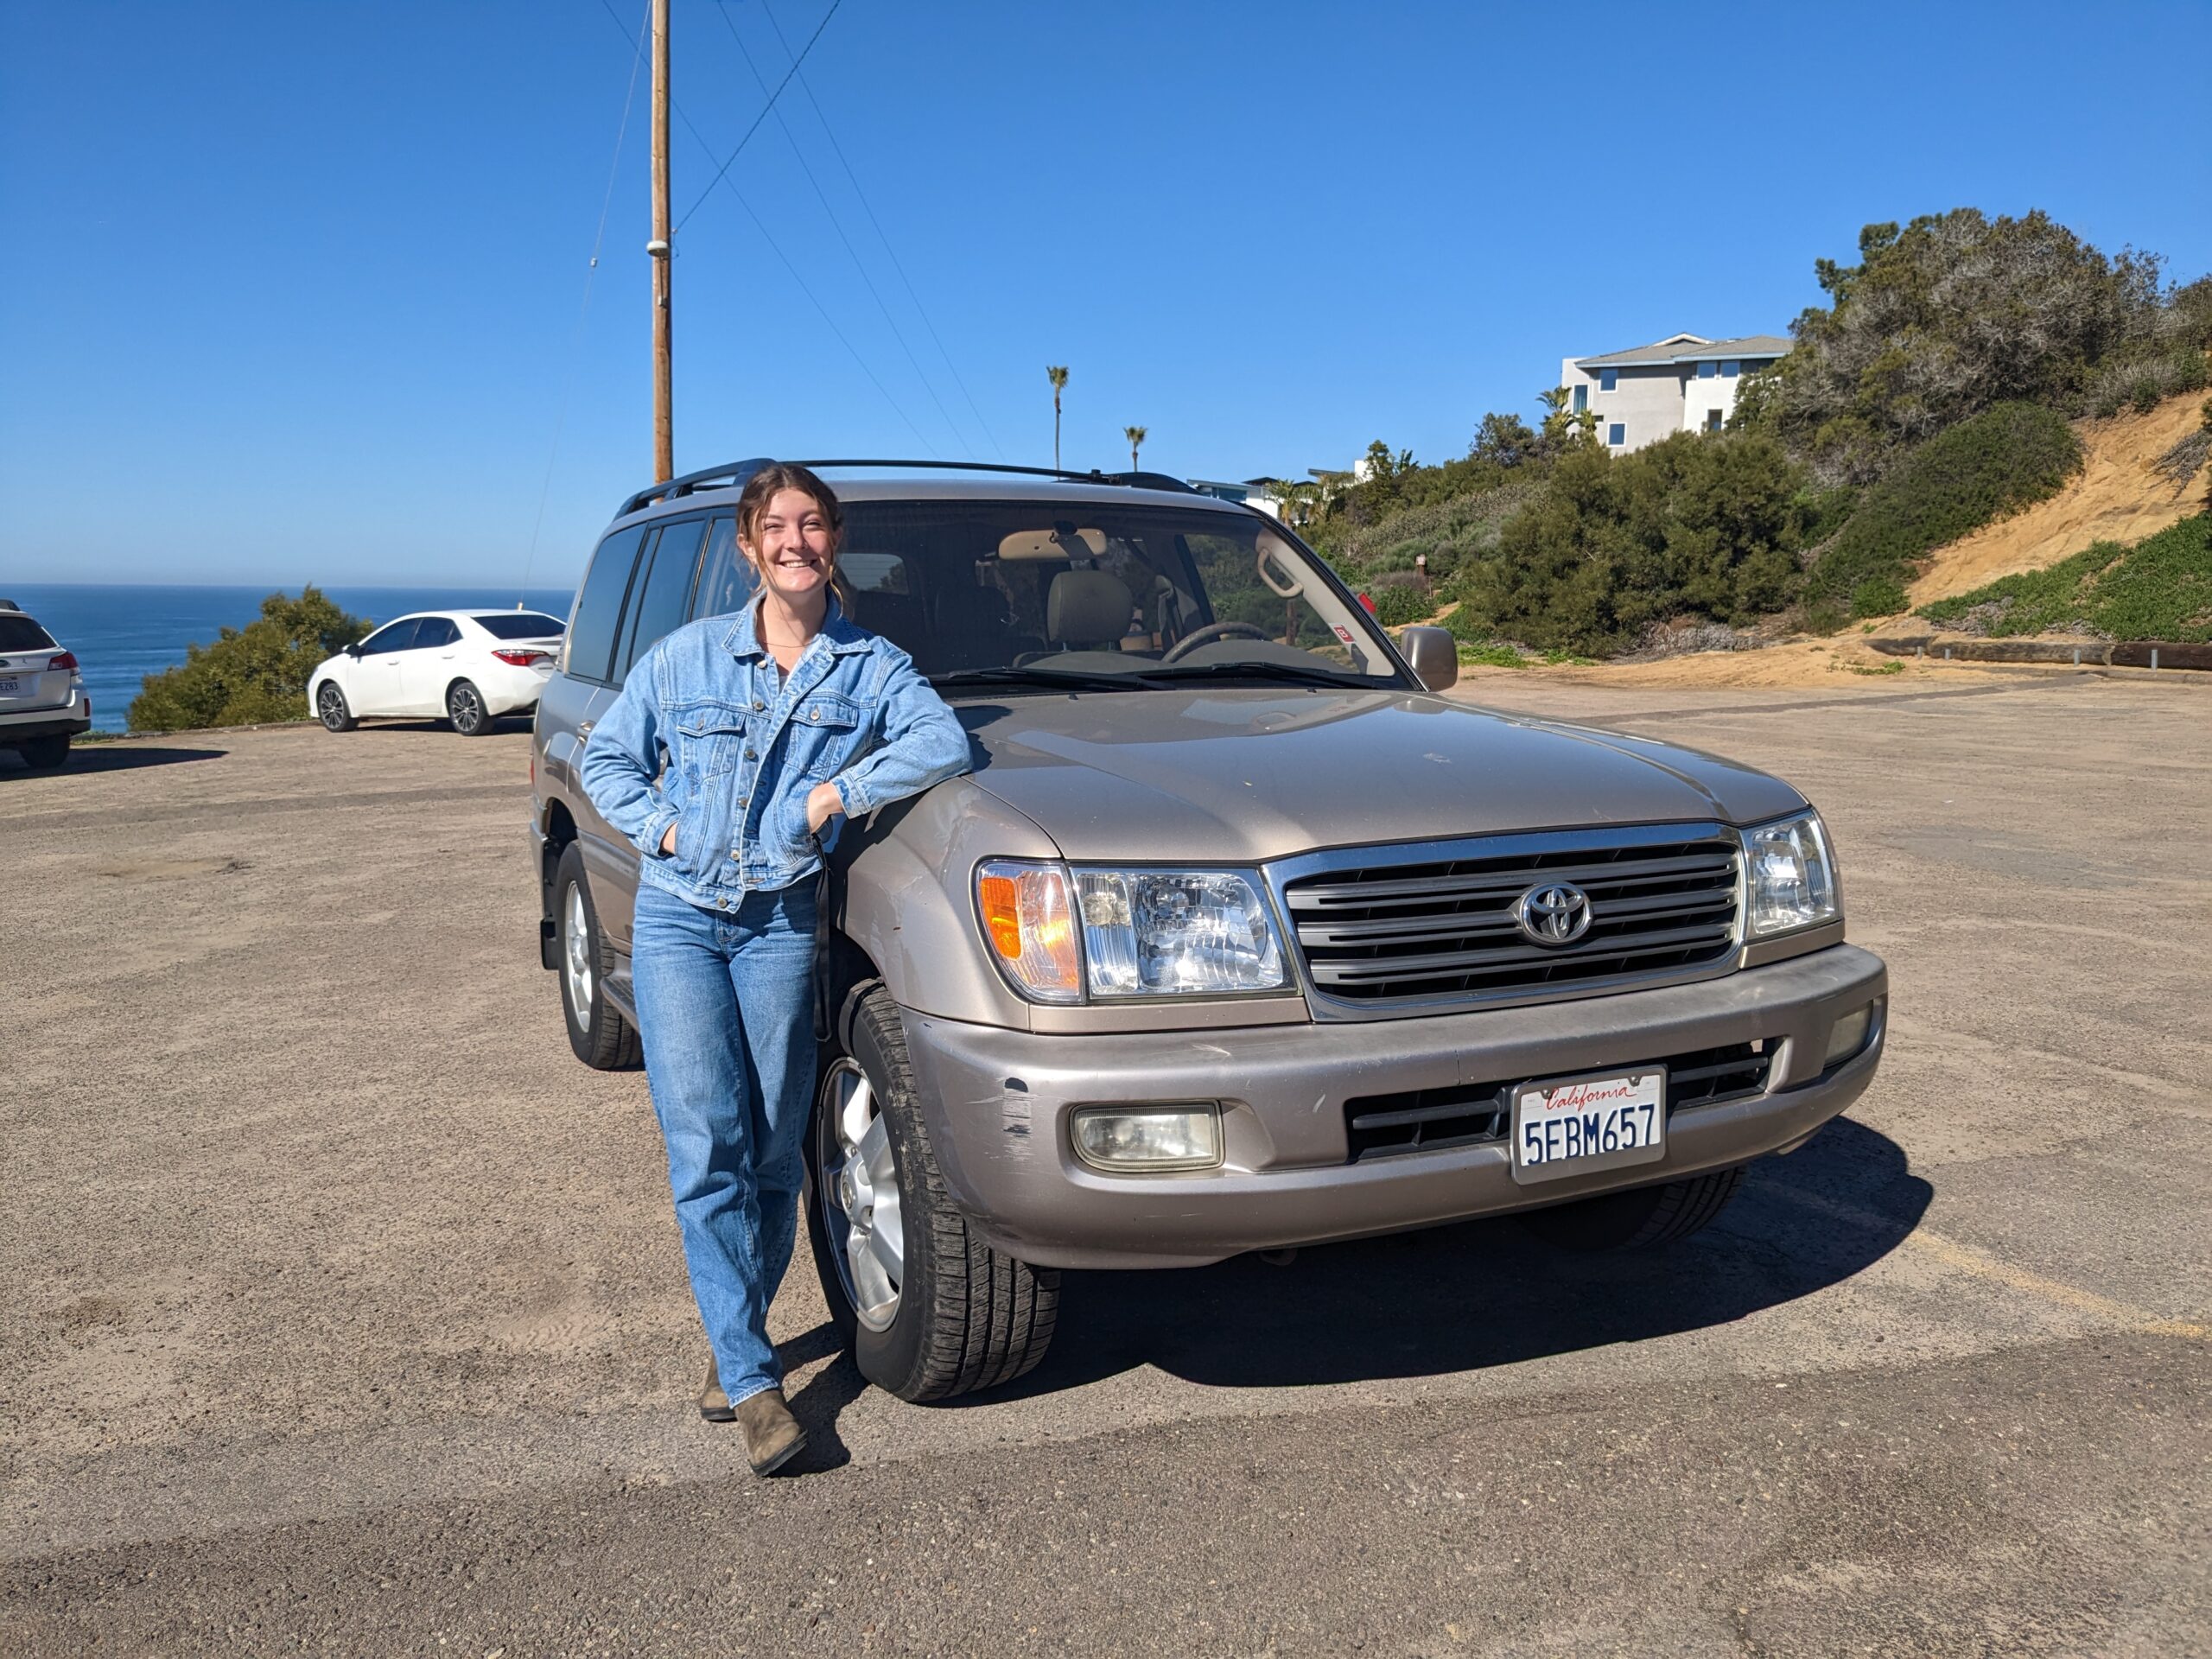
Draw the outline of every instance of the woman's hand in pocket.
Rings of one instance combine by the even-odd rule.
[[[844,809],[842,798],[835,783],[823,783],[813,787],[806,799],[806,822],[809,834],[817,834],[832,817],[842,812]]]

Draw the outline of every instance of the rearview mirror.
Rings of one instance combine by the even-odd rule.
[[[1402,629],[1398,638],[1399,651],[1421,682],[1431,693],[1440,693],[1457,683],[1457,642],[1446,628],[1414,625]]]

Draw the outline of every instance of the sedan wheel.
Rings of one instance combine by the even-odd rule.
[[[823,1156],[819,1189],[823,1217],[845,1294],[859,1323],[873,1332],[887,1331],[896,1319],[905,1273],[905,1242],[899,1185],[886,1119],[877,1107],[872,1086],[857,1064],[849,1058],[837,1059],[824,1079],[819,1109]]]
[[[334,682],[325,681],[317,692],[316,707],[318,719],[332,733],[342,733],[354,729],[357,724],[342,690]]]
[[[492,721],[481,693],[472,683],[464,680],[454,683],[447,694],[447,708],[449,719],[454,731],[463,736],[471,737],[483,734],[490,729]]]

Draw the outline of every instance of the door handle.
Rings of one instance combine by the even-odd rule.
[[[595,721],[588,720],[579,723],[575,730],[575,737],[580,742],[588,740],[595,726]]]

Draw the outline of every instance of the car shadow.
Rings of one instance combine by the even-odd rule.
[[[21,755],[11,750],[0,750],[0,776],[62,777],[67,775],[123,772],[223,758],[230,752],[219,748],[169,747],[137,747],[120,742],[73,746],[65,764],[60,768],[35,772],[25,765]]]
[[[1723,1325],[1847,1281],[1896,1248],[1917,1224],[1933,1194],[1893,1141],[1863,1124],[1841,1117],[1793,1156],[1753,1163],[1743,1188],[1713,1226],[1671,1247],[1642,1252],[1585,1255],[1544,1246],[1508,1217],[1302,1251],[1285,1268],[1246,1256],[1198,1270],[1065,1273],[1056,1342],[1039,1370],[1017,1383],[950,1403],[983,1403],[1071,1389],[1147,1364],[1198,1384],[1230,1388],[1315,1385],[1457,1373]]]

